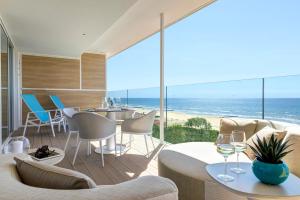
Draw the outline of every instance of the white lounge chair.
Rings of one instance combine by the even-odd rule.
[[[64,123],[64,119],[61,117],[56,117],[52,118],[51,116],[51,112],[57,112],[57,110],[46,110],[42,107],[37,99],[34,95],[30,94],[22,94],[22,98],[24,102],[31,111],[27,113],[27,115],[24,129],[23,134],[23,136],[25,136],[28,124],[29,125],[30,125],[38,127],[37,132],[39,132],[41,126],[46,126],[50,124],[52,132],[54,138],[55,136],[54,125],[59,125],[62,123]]]

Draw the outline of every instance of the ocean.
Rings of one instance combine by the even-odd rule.
[[[189,98],[168,98],[166,102],[166,110],[171,111],[182,112],[188,114],[193,114],[206,115],[228,117],[258,118],[262,118],[262,100],[259,98],[253,98],[217,99],[213,98],[211,99]],[[281,121],[292,123],[300,124],[300,98],[265,98],[264,114],[266,119]],[[159,109],[159,98],[128,98],[128,106],[133,107],[140,107],[152,109]],[[127,102],[126,98],[120,99],[122,104],[126,104]]]

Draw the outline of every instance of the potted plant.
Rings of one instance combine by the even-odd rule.
[[[281,159],[293,150],[287,150],[293,144],[289,144],[288,145],[289,141],[284,141],[283,143],[283,139],[277,139],[275,135],[272,134],[269,141],[265,138],[261,139],[257,136],[257,142],[253,141],[253,146],[249,145],[249,146],[255,154],[256,158],[253,162],[252,166],[252,170],[256,177],[262,182],[268,184],[277,185],[283,182],[287,179],[289,174],[289,170],[287,164]]]

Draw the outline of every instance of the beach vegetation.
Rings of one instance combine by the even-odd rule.
[[[204,118],[196,117],[195,118],[191,118],[189,119],[185,122],[185,126],[192,128],[195,128],[207,130],[211,130],[212,128],[211,124]]]
[[[191,127],[179,124],[174,124],[172,125],[167,126],[169,127],[165,127],[165,141],[172,144],[188,142],[197,142],[201,141],[210,142],[215,142],[219,131],[211,129]],[[153,127],[153,137],[158,138],[159,138],[159,125],[154,124]]]

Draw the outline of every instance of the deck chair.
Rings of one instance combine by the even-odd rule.
[[[25,136],[28,124],[29,125],[30,125],[38,127],[37,133],[38,132],[39,132],[41,126],[45,126],[50,125],[51,127],[52,133],[55,138],[54,125],[61,124],[64,119],[60,117],[61,118],[56,117],[52,118],[50,112],[57,112],[57,110],[46,110],[42,107],[37,99],[34,95],[30,94],[21,94],[22,98],[24,102],[29,109],[31,111],[27,113],[27,115],[24,129],[23,134],[23,136]]]
[[[63,115],[63,110],[65,107],[61,100],[58,96],[54,95],[49,95],[50,98],[55,106],[56,106],[57,110],[55,113],[54,117],[57,118],[64,118]],[[65,132],[66,132],[66,120],[64,119],[61,125],[60,123],[58,126],[59,133],[60,132],[60,128],[62,124]]]

